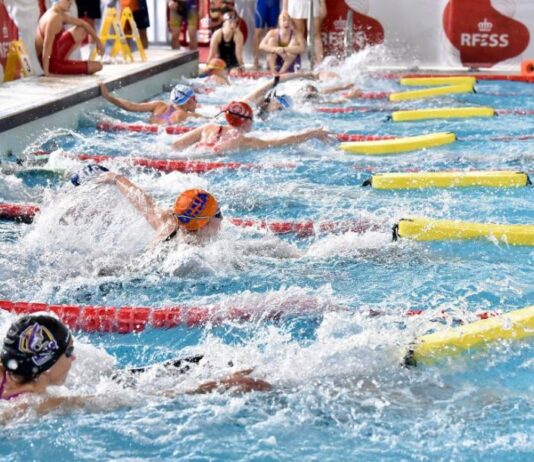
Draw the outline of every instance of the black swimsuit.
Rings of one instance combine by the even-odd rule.
[[[235,31],[230,40],[231,41],[226,42],[224,38],[224,34],[221,32],[221,40],[218,46],[218,50],[219,58],[225,61],[227,69],[229,70],[240,66],[237,59],[235,51],[235,40],[234,42]]]

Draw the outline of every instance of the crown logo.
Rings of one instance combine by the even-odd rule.
[[[486,18],[484,18],[484,20],[478,23],[478,28],[479,32],[489,32],[492,30],[493,26],[493,24]]]
[[[340,30],[345,28],[346,20],[344,19],[340,16],[337,20],[335,20],[333,24],[334,24],[335,29],[336,29]]]

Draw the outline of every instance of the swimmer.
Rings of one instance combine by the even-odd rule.
[[[267,140],[245,135],[252,129],[253,121],[253,111],[248,103],[241,101],[234,101],[227,105],[223,111],[229,126],[214,124],[208,124],[197,128],[179,137],[173,144],[174,150],[180,150],[192,145],[196,148],[209,151],[215,154],[242,149],[263,149],[300,143],[312,139],[319,139],[325,141],[330,140],[330,135],[322,128],[309,130],[298,134]]]
[[[177,84],[170,93],[169,103],[161,100],[138,103],[133,102],[115,96],[110,94],[105,84],[101,82],[100,85],[101,94],[106,100],[119,107],[127,111],[134,112],[152,112],[148,123],[164,125],[172,125],[181,123],[190,118],[204,118],[204,116],[195,112],[197,107],[197,101],[193,89],[186,85]]]
[[[76,75],[81,74],[94,74],[102,69],[102,64],[97,61],[90,61],[70,60],[69,56],[80,47],[84,39],[88,36],[92,38],[100,55],[104,54],[104,47],[95,30],[86,22],[68,14],[74,0],[57,0],[49,10],[40,18],[36,32],[35,43],[36,52],[45,75],[58,74]],[[69,24],[74,26],[65,30],[64,26]]]
[[[22,316],[13,322],[7,332],[0,355],[1,360],[0,371],[0,400],[11,401],[13,406],[1,408],[0,421],[8,420],[33,407],[40,415],[59,407],[78,408],[87,406],[90,396],[60,396],[48,394],[48,387],[64,385],[73,363],[76,359],[74,352],[74,339],[68,328],[56,317],[47,313],[38,313]],[[271,386],[267,382],[250,377],[251,369],[236,372],[228,377],[219,380],[209,381],[186,393],[191,394],[200,394],[231,389],[238,392],[263,391],[270,390]],[[178,373],[185,373],[191,366],[203,359],[201,355],[196,357],[166,362],[159,366],[175,368]],[[122,377],[146,371],[153,366],[118,371],[112,378],[119,383],[123,382]],[[38,401],[21,400],[16,398],[38,396]],[[171,390],[165,395],[174,396],[181,394]]]
[[[209,62],[213,59],[217,57],[225,62],[227,70],[231,71],[234,69],[244,68],[243,51],[244,38],[243,33],[237,28],[238,18],[234,13],[225,13],[223,16],[223,25],[221,29],[215,31],[211,39],[209,53],[207,61]]]
[[[212,58],[208,63],[205,68],[204,72],[198,77],[202,78],[206,78],[205,83],[219,85],[230,85],[230,81],[228,79],[228,74],[226,68],[226,63],[222,59],[218,58]]]
[[[214,237],[218,233],[223,218],[216,199],[209,193],[200,189],[194,189],[186,190],[178,196],[172,209],[158,207],[151,196],[124,176],[111,172],[100,175],[94,182],[100,184],[115,184],[119,190],[129,201],[145,218],[152,228],[157,232],[150,245],[151,248],[162,242],[170,241],[179,235],[185,237],[193,238],[198,242]]]
[[[261,42],[259,46],[261,50],[267,53],[267,61],[270,72],[276,73],[295,72],[301,68],[300,54],[304,52],[306,47],[303,36],[297,31],[293,29],[291,20],[287,11],[283,11],[279,16],[279,26],[278,30],[272,30],[268,32]]]

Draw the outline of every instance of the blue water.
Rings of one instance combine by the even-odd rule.
[[[82,164],[55,153],[45,168],[0,177],[0,201],[43,203],[43,213],[32,226],[0,222],[0,298],[56,303],[162,307],[176,305],[244,308],[255,314],[253,321],[164,331],[149,329],[137,334],[76,334],[78,357],[65,388],[58,392],[88,395],[87,409],[38,417],[27,413],[1,430],[0,452],[9,460],[236,460],[259,461],[298,460],[531,460],[533,451],[533,342],[506,343],[412,370],[399,365],[410,342],[417,336],[463,319],[474,320],[476,311],[506,311],[530,305],[534,299],[534,253],[530,247],[512,247],[487,241],[429,243],[391,240],[391,227],[398,219],[412,215],[486,222],[533,224],[532,188],[401,191],[376,191],[360,186],[370,173],[411,169],[511,169],[533,172],[534,141],[487,141],[490,136],[534,134],[534,117],[502,116],[491,119],[397,123],[387,121],[385,112],[332,115],[316,113],[308,106],[287,116],[257,123],[257,134],[324,126],[335,132],[408,135],[453,130],[461,140],[452,145],[402,155],[373,158],[350,156],[316,140],[290,148],[232,154],[227,160],[262,163],[263,170],[216,171],[203,175],[173,173],[163,175],[112,164],[152,193],[160,204],[171,204],[178,192],[188,187],[205,187],[219,199],[224,216],[277,220],[369,220],[380,225],[380,230],[365,233],[323,234],[303,239],[225,225],[219,238],[201,247],[179,242],[153,253],[143,251],[151,235],[147,226],[111,186],[72,189],[64,180]],[[160,158],[168,155],[171,136],[97,132],[94,120],[105,115],[131,122],[142,118],[107,107],[98,113],[86,114],[78,130],[45,132],[27,151],[45,149]],[[503,109],[534,109],[534,86],[520,83],[479,82],[477,94],[406,103],[402,107],[485,105]],[[126,391],[107,378],[110,367],[145,364],[202,351],[209,363],[184,376],[141,377],[139,385]],[[164,398],[165,390],[189,390],[202,381],[254,366],[253,376],[272,382],[274,391],[240,396],[229,394]],[[217,112],[211,106],[239,96],[258,82],[249,82],[241,89],[218,91],[201,99],[206,111]],[[357,76],[363,88],[388,91],[401,88],[391,81]],[[382,109],[388,102],[367,100],[350,104]],[[276,322],[262,319],[279,308],[288,314]],[[267,168],[271,163],[295,161],[297,168]],[[60,219],[68,208],[76,207],[75,219],[66,223]],[[405,317],[407,309],[426,309],[426,315]],[[6,329],[13,317],[2,313],[2,329]],[[434,320],[444,309],[448,315],[440,323]],[[368,317],[369,309],[381,312],[380,316]]]

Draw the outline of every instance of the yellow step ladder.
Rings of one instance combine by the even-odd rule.
[[[105,9],[104,18],[100,30],[99,37],[104,46],[105,47],[108,42],[112,41],[111,57],[115,57],[120,52],[125,62],[133,62],[134,60],[132,53],[123,30],[121,26],[121,22],[118,16],[118,11],[114,7],[109,7]],[[96,57],[97,51],[95,49],[90,56],[93,61]]]
[[[12,81],[21,77],[22,76],[27,77],[34,74],[30,59],[24,43],[22,39],[10,42],[7,56],[6,65],[4,76],[4,82]]]
[[[130,29],[130,33],[125,35],[126,40],[133,40],[135,43],[139,52],[141,59],[143,62],[147,60],[146,54],[143,46],[141,41],[139,31],[135,22],[132,11],[129,7],[125,7],[122,11],[120,24],[123,31],[127,30],[126,29],[126,25],[129,25]]]

